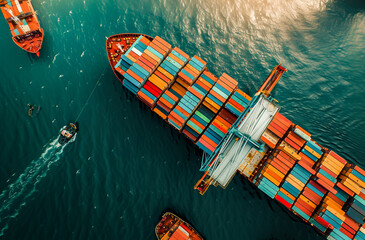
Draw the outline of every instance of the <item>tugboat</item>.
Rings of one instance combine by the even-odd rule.
[[[161,221],[158,224],[155,229],[155,232],[158,240],[203,240],[203,238],[186,222],[172,213],[168,212],[166,212],[162,217]]]
[[[58,142],[62,145],[64,145],[72,139],[74,135],[78,132],[78,124],[77,122],[75,123],[70,123],[61,131],[60,136],[58,140]]]

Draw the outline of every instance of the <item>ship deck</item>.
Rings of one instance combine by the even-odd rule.
[[[181,133],[203,151],[205,158],[200,170],[205,172],[202,178],[196,183],[195,188],[203,195],[211,185],[226,187],[237,172],[246,178],[271,199],[275,200],[301,219],[312,226],[319,232],[331,239],[365,239],[365,171],[312,139],[311,134],[281,114],[277,103],[270,94],[285,70],[281,65],[275,67],[255,96],[250,97],[238,88],[238,81],[224,73],[218,78],[208,71],[206,62],[197,56],[190,57],[180,49],[175,47],[159,37],[144,37],[137,34],[129,35],[129,42],[124,41],[122,50],[118,52],[119,36],[128,36],[120,33],[107,39],[107,52],[109,61],[113,70],[123,86],[143,102],[172,127]]]

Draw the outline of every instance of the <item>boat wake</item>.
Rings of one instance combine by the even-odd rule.
[[[44,178],[52,165],[58,161],[61,157],[64,149],[68,144],[62,145],[58,143],[58,137],[49,142],[44,146],[44,150],[40,157],[32,161],[28,167],[24,171],[16,180],[4,189],[0,196],[0,237],[4,235],[5,230],[8,229],[9,221],[14,218],[19,214],[21,209],[27,204],[27,200],[36,192],[36,187],[39,182]],[[70,142],[75,141],[77,135],[75,135]]]

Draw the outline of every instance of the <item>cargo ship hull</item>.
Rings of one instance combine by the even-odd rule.
[[[35,11],[32,5],[30,0],[26,0],[22,1],[18,0],[4,1],[0,1],[1,10],[3,14],[6,21],[8,22],[12,36],[12,39],[15,44],[27,52],[34,53],[38,55],[43,43],[44,32],[40,25]]]
[[[205,157],[202,162],[201,171],[205,172],[202,178],[196,183],[195,188],[203,195],[211,185],[225,188],[237,172],[246,178],[271,199],[275,200],[284,206],[291,212],[329,239],[365,239],[365,170],[348,162],[333,151],[322,146],[311,138],[311,134],[281,114],[276,100],[270,95],[272,90],[286,69],[279,65],[274,69],[254,96],[250,97],[238,88],[238,82],[224,72],[219,78],[207,70],[207,63],[197,56],[192,57],[158,37],[152,38],[139,35],[119,55],[112,58],[107,44],[108,58],[111,66],[124,87],[148,106],[161,118],[191,141],[204,152]]]
[[[162,218],[158,224],[155,228],[155,233],[158,240],[169,240],[167,239],[176,240],[182,240],[186,239],[193,240],[203,240],[203,239],[192,226],[174,214],[169,212],[166,212],[162,217]]]

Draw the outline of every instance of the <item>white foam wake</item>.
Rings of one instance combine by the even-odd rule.
[[[51,166],[59,160],[62,154],[64,149],[68,144],[62,145],[58,144],[58,137],[49,142],[44,146],[44,150],[40,157],[32,161],[28,167],[24,171],[15,181],[6,187],[0,195],[0,236],[4,235],[5,230],[8,228],[10,220],[18,215],[23,206],[27,205],[27,200],[35,193],[37,184],[46,176]],[[76,135],[71,141],[71,142],[75,141]]]

